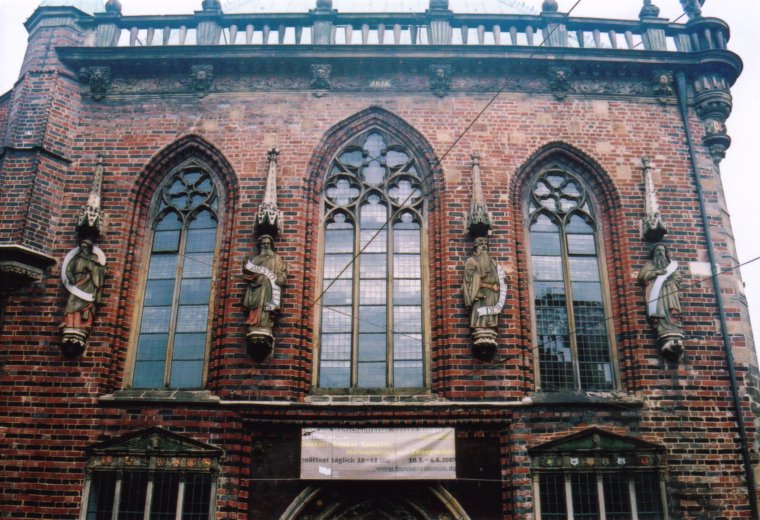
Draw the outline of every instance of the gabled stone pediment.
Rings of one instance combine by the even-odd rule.
[[[145,430],[129,433],[121,437],[102,442],[89,448],[88,452],[93,455],[138,455],[159,454],[163,456],[177,456],[184,455],[217,457],[222,454],[222,450],[215,446],[197,441],[191,438],[180,435],[158,427],[154,427]]]
[[[586,468],[613,469],[657,467],[662,463],[665,447],[629,436],[625,436],[598,428],[591,428],[528,449],[534,468],[549,469],[577,469]]]

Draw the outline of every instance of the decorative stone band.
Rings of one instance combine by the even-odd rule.
[[[502,310],[505,303],[507,287],[504,281],[505,274],[501,266],[496,265],[499,282],[499,299],[495,306],[477,308],[478,317],[489,315],[498,315]]]
[[[677,269],[679,264],[674,260],[666,267],[666,273],[657,277],[653,285],[648,304],[648,316],[657,316],[657,303],[661,296],[661,291],[663,286],[666,281]]]
[[[80,247],[76,247],[69,252],[65,257],[61,271],[61,276],[63,284],[68,291],[75,296],[87,302],[93,302],[95,298],[94,294],[85,292],[80,289],[68,278],[67,273],[68,266],[71,261],[80,251]],[[105,266],[106,260],[104,252],[98,246],[93,246],[93,253],[96,255],[97,261],[100,265]]]
[[[280,308],[281,288],[276,282],[276,277],[274,273],[265,267],[256,265],[249,260],[248,260],[245,266],[245,270],[254,273],[263,275],[270,281],[272,289],[272,300],[265,304],[264,310],[268,311],[272,311]]]

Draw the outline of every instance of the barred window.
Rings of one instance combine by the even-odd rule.
[[[598,227],[586,189],[581,180],[565,169],[554,167],[547,169],[533,181],[529,196],[528,215],[533,298],[539,371],[539,385],[543,391],[570,390],[609,390],[614,388],[615,379],[610,346],[610,332],[606,310],[607,296],[602,282],[603,267],[600,261],[600,252]]]
[[[322,388],[392,389],[425,387],[425,381],[423,280],[424,264],[425,203],[422,193],[422,179],[415,159],[408,149],[380,130],[371,130],[362,134],[348,144],[336,155],[326,180],[324,202],[323,296],[321,302],[320,346],[318,384]]]
[[[218,192],[210,173],[200,165],[191,162],[170,175],[159,189],[153,204],[152,243],[144,287],[132,380],[133,388],[200,388],[204,381],[214,266],[217,246],[218,210]]]
[[[89,457],[79,520],[209,520],[214,517],[215,508],[216,482],[222,449],[158,428],[151,428],[98,444],[88,449]]]
[[[653,471],[643,472],[588,472],[545,473],[538,476],[538,501],[541,520],[664,520],[664,515],[661,494],[657,472]]]

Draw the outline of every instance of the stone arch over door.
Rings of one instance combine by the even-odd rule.
[[[470,520],[470,516],[466,513],[457,500],[443,485],[412,484],[408,483],[350,482],[344,482],[310,486],[302,491],[279,518],[285,520]]]

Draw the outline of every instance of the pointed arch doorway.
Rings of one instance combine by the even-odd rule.
[[[436,485],[403,483],[347,482],[343,481],[339,484],[332,484],[309,486],[301,492],[280,517],[280,520],[470,520],[470,517],[464,510],[454,496],[440,484]]]

